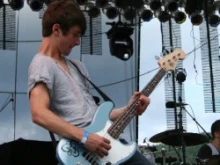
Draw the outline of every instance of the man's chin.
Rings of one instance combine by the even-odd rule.
[[[72,51],[63,53],[64,56],[69,56],[71,52]]]

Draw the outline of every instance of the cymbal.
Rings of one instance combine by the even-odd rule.
[[[151,142],[159,142],[163,143],[167,145],[176,146],[182,146],[181,139],[181,130],[179,129],[176,129],[172,130],[168,130],[155,135],[152,137],[150,139]],[[184,141],[185,146],[192,146],[202,144],[208,142],[209,142],[209,140],[207,136],[201,134],[193,133],[185,133],[184,131],[183,135]]]
[[[183,133],[184,143],[185,146],[192,146],[201,144],[209,142],[209,138],[206,136],[201,134],[193,133]],[[161,139],[161,142],[168,145],[175,146],[182,146],[181,139],[181,134],[172,134],[168,135],[168,136]]]
[[[177,158],[169,156],[170,157],[166,157],[165,159],[165,163],[171,163],[177,161]],[[157,157],[155,160],[156,163],[161,163],[159,164],[163,163],[163,157]]]
[[[207,165],[220,165],[220,155],[214,155],[210,157],[207,162]]]
[[[179,133],[182,131],[179,129],[174,129],[172,130],[167,130],[163,132],[157,134],[150,138],[149,141],[152,142],[158,143],[162,141],[160,140],[163,139],[163,138],[168,136],[172,134]]]

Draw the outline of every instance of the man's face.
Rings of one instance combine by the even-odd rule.
[[[57,41],[56,41],[58,49],[60,53],[61,54],[65,55],[69,55],[73,47],[74,48],[76,46],[80,45],[81,32],[81,28],[80,30],[79,26],[73,26],[66,35],[63,35],[63,33],[61,29],[59,27],[59,32],[56,38]]]
[[[219,139],[220,142],[220,131],[216,131],[218,132],[215,132],[215,139]]]

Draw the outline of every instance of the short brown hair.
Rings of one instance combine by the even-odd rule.
[[[220,132],[220,120],[217,120],[212,124],[211,129],[211,133],[213,138],[215,138],[214,134],[217,132]]]
[[[48,7],[44,14],[42,21],[42,33],[43,37],[47,37],[51,35],[52,33],[52,28],[55,23],[59,24],[64,35],[68,33],[70,28],[71,28],[74,26],[79,26],[81,29],[82,36],[85,33],[86,29],[86,20],[84,15],[82,11],[73,1],[67,0],[55,0],[57,1],[53,1]]]

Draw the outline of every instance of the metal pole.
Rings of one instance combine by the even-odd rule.
[[[204,6],[204,11],[206,23],[207,33],[207,40],[208,46],[209,60],[210,74],[211,90],[212,100],[213,110],[214,114],[216,112],[215,103],[214,85],[213,74],[212,59],[211,45],[210,34],[210,29],[208,21],[208,0],[205,0],[204,3],[205,3]]]

